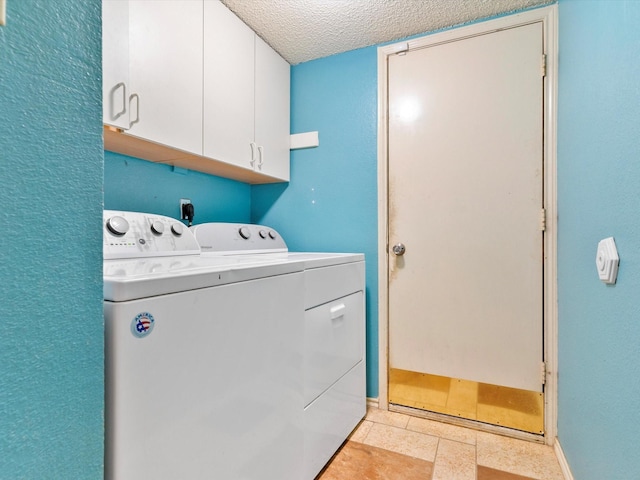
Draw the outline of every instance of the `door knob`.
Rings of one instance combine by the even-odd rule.
[[[401,243],[395,244],[392,248],[393,253],[397,256],[403,256],[406,250],[405,245]]]

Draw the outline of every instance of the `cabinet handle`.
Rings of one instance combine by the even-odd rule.
[[[262,146],[258,146],[258,154],[259,159],[258,163],[258,167],[260,170],[264,162],[264,147]]]
[[[250,163],[251,167],[255,168],[256,154],[256,144],[253,142],[250,143],[251,149],[251,158]]]
[[[111,119],[115,120],[121,116],[127,111],[126,98],[126,86],[124,82],[120,82],[115,85],[110,91],[111,115]],[[122,110],[117,113],[113,111],[115,103],[114,99],[116,91],[121,88],[122,90]]]
[[[131,121],[130,119],[129,128],[131,128],[136,122],[137,124],[140,120],[139,111],[139,107],[140,103],[138,94],[132,94],[129,98],[129,104],[130,106],[132,101],[135,97],[136,103],[136,115],[135,120]]]

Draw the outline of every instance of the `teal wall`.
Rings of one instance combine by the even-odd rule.
[[[110,152],[105,152],[104,204],[106,209],[147,212],[179,218],[179,202],[181,198],[189,198],[194,206],[194,223],[216,222],[250,222],[251,187],[247,184],[184,169],[175,169],[169,165],[157,164]]]
[[[559,439],[577,480],[624,480],[640,478],[640,455],[637,443],[640,411],[640,191],[640,1],[595,1],[559,0],[560,23],[558,161],[559,243],[558,247],[559,331]],[[597,241],[609,236],[615,237],[621,260],[618,281],[615,286],[606,286],[598,280],[595,267]]]
[[[0,442],[0,478],[4,480],[78,479],[82,480],[103,478],[103,344],[101,222],[103,167],[101,113],[100,0],[8,0],[6,26],[0,27]]]
[[[364,252],[366,258],[367,356],[367,396],[378,397],[377,227],[377,49],[370,47],[293,66],[291,81],[291,127],[293,133],[319,131],[320,147],[293,151],[291,157],[291,183],[287,185],[252,186],[252,221],[274,226],[287,240],[290,251]]]

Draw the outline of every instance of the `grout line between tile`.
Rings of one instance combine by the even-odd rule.
[[[475,477],[477,480],[478,476],[478,455],[477,440],[476,438],[476,443],[474,446],[475,468]]]
[[[431,476],[431,480],[433,480],[436,471],[436,467],[438,460],[438,452],[440,448],[441,444],[441,439],[442,438],[438,437],[438,441],[434,458],[433,466]]]

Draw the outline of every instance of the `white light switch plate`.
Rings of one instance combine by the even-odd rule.
[[[600,280],[606,284],[615,284],[616,281],[619,263],[619,257],[613,236],[599,241],[596,257],[596,266]]]
[[[5,25],[6,25],[6,0],[0,0],[0,26]]]

